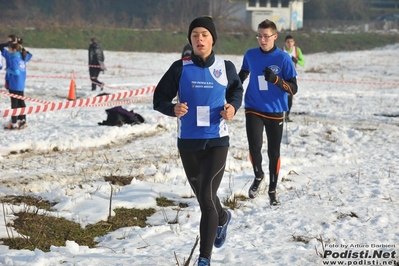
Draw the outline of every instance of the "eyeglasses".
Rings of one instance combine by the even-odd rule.
[[[264,39],[268,40],[269,39],[277,33],[275,33],[271,35],[256,35],[256,37],[259,41],[259,39]]]

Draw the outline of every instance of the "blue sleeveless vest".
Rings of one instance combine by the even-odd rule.
[[[183,60],[183,65],[178,94],[180,104],[181,103],[187,102],[188,108],[188,112],[183,116],[178,119],[178,137],[181,139],[207,139],[224,137],[228,135],[228,129],[225,121],[219,113],[224,109],[226,90],[228,82],[226,72],[225,63],[223,59],[215,58],[215,62],[208,68],[203,68],[196,65],[190,60]]]

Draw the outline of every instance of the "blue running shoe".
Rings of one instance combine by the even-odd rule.
[[[227,234],[227,228],[231,219],[231,214],[227,209],[226,211],[228,218],[226,222],[223,226],[218,226],[217,230],[217,234],[214,242],[214,246],[217,248],[218,248],[222,247],[225,242]]]
[[[199,256],[198,262],[198,266],[210,266],[210,260],[206,258],[200,257]]]

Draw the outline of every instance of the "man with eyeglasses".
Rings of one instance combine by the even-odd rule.
[[[297,91],[297,84],[295,67],[290,56],[275,45],[275,41],[278,37],[277,28],[274,22],[266,19],[258,25],[258,31],[256,37],[260,47],[252,48],[247,51],[244,56],[239,76],[243,83],[249,77],[249,82],[245,94],[245,106],[246,128],[250,159],[252,164],[255,177],[249,189],[249,197],[254,198],[258,195],[262,188],[264,183],[264,172],[262,168],[262,158],[263,128],[265,128],[268,146],[269,172],[269,184],[268,193],[271,205],[279,205],[280,203],[276,192],[278,176],[280,167],[280,147],[283,131],[284,112],[288,111],[288,94],[294,95]]]

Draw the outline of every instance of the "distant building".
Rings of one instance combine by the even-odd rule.
[[[246,7],[247,13],[247,17],[250,21],[251,28],[255,31],[257,31],[258,24],[263,20],[268,19],[274,21],[279,31],[284,30],[289,30],[294,31],[303,28],[303,10],[304,0],[248,0]]]
[[[229,0],[230,3],[241,6],[234,15],[238,18],[243,18],[244,8],[245,12],[244,18],[247,24],[255,31],[257,31],[258,24],[262,21],[266,19],[274,21],[279,31],[284,30],[289,30],[294,31],[303,28],[303,18],[304,2],[309,0]]]

